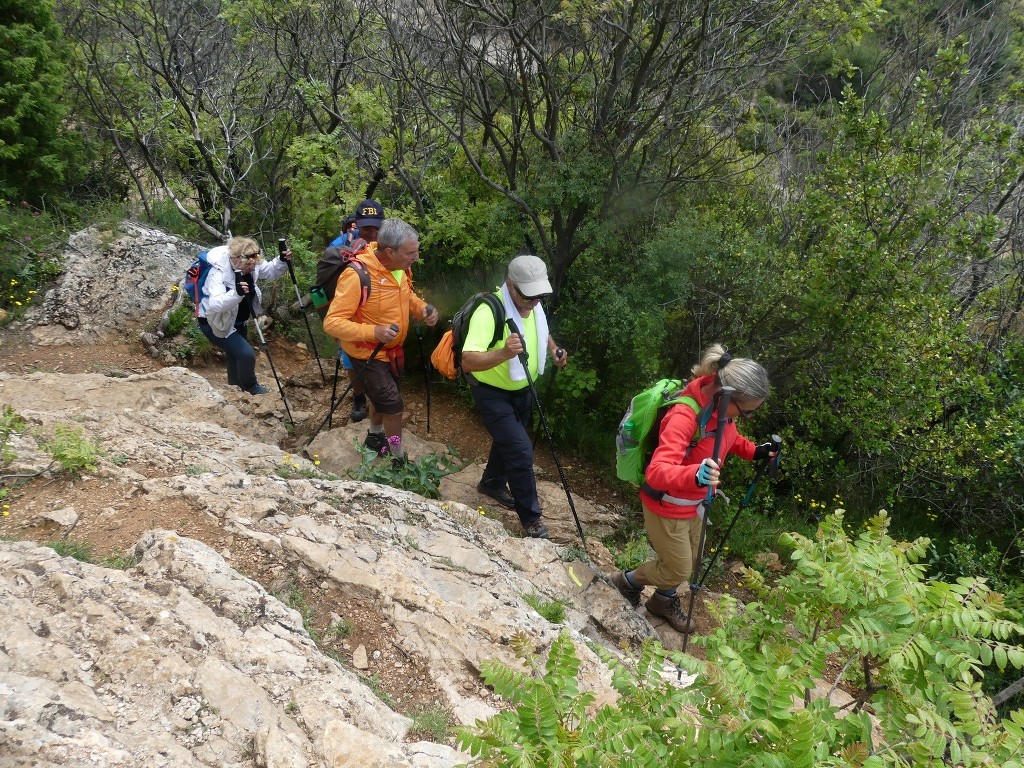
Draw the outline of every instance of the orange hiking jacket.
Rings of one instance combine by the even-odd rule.
[[[427,303],[414,293],[410,269],[403,273],[400,285],[390,270],[381,265],[376,255],[376,243],[372,243],[356,256],[365,266],[370,277],[369,298],[365,304],[359,305],[361,291],[359,277],[353,268],[345,268],[339,276],[334,297],[323,322],[324,331],[339,340],[344,351],[353,359],[367,360],[378,342],[374,335],[374,326],[396,324],[399,329],[398,336],[377,354],[376,359],[384,361],[389,359],[388,351],[400,349],[407,335],[411,318],[423,319]]]

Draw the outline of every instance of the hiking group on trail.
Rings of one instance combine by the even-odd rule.
[[[713,344],[693,368],[691,380],[665,379],[634,397],[617,433],[617,476],[638,486],[645,529],[655,557],[635,568],[616,573],[608,579],[633,608],[639,608],[645,586],[654,588],[646,609],[686,636],[693,630],[691,613],[704,546],[708,517],[728,454],[777,467],[780,439],[758,445],[738,433],[734,420],[748,417],[763,404],[769,393],[768,374],[756,361],[731,355],[721,344]],[[557,369],[566,366],[570,355],[552,337],[542,302],[554,292],[543,259],[524,253],[509,261],[504,282],[495,291],[475,294],[452,318],[452,325],[430,357],[436,369],[450,378],[462,377],[468,384],[477,410],[492,442],[476,491],[516,513],[527,538],[550,538],[539,501],[529,429],[536,404],[581,537],[586,542],[533,382],[544,374],[549,355]],[[311,302],[321,314],[324,331],[338,342],[334,389],[342,362],[351,383],[337,403],[333,390],[327,420],[349,391],[354,392],[350,423],[370,417],[364,445],[399,468],[408,462],[402,440],[404,343],[413,322],[436,325],[439,312],[414,290],[412,266],[420,257],[418,232],[404,220],[385,217],[381,203],[369,198],[361,202],[318,262],[316,284],[309,289]],[[227,354],[228,383],[255,395],[269,392],[255,380],[255,353],[244,332],[246,321],[260,314],[258,278],[274,278],[289,270],[291,254],[282,239],[278,258],[264,263],[257,242],[236,236],[226,245],[201,253],[185,279],[202,332]],[[689,581],[690,609],[682,608],[678,589]]]

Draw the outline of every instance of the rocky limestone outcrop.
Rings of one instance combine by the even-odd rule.
[[[516,664],[509,642],[518,632],[542,650],[566,627],[577,639],[583,661],[581,683],[605,700],[612,695],[605,668],[585,643],[639,642],[653,631],[642,615],[629,609],[593,563],[565,558],[567,545],[512,536],[501,522],[457,501],[435,501],[374,484],[334,479],[305,458],[289,454],[268,441],[281,437],[280,413],[245,394],[226,394],[180,367],[155,373],[121,378],[94,374],[0,374],[0,400],[28,418],[31,428],[13,442],[21,470],[42,469],[50,459],[37,443],[59,423],[75,423],[107,452],[95,473],[138,504],[187,503],[260,551],[325,583],[372,601],[394,629],[405,652],[425,659],[449,709],[466,725],[495,712],[493,699],[479,696],[479,666],[487,658]],[[448,766],[466,760],[449,745],[404,742],[409,721],[389,710],[346,668],[319,652],[294,613],[256,583],[237,573],[221,553],[170,531],[146,531],[135,548],[140,564],[125,572],[83,564],[26,543],[0,543],[2,601],[0,659],[0,723],[13,765],[73,765]],[[568,605],[565,626],[549,624],[523,599],[528,594]],[[280,477],[280,466],[298,467],[297,477]],[[116,465],[113,457],[130,457],[133,469]]]
[[[25,319],[37,344],[44,345],[96,342],[114,332],[136,328],[142,319],[162,312],[176,284],[181,280],[186,266],[201,248],[166,233],[127,221],[121,223],[116,232],[91,228],[72,234],[63,255],[65,270],[54,287],[47,291],[40,305],[29,310]]]

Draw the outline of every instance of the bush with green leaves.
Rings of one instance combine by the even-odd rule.
[[[439,485],[442,478],[461,469],[461,463],[455,455],[430,453],[417,460],[408,459],[402,466],[394,466],[389,457],[384,457],[354,441],[354,445],[362,457],[360,465],[348,471],[350,478],[357,480],[382,484],[416,493],[427,498],[440,499]]]
[[[656,641],[646,640],[636,656],[622,660],[601,647],[592,647],[611,671],[618,701],[593,709],[596,694],[581,690],[578,677],[581,664],[569,635],[563,631],[542,658],[521,635],[513,639],[513,648],[528,666],[528,672],[492,660],[481,665],[484,681],[514,706],[473,727],[459,730],[459,744],[473,755],[475,766],[717,766],[837,766],[923,768],[946,766],[1024,766],[1024,710],[1002,720],[980,686],[988,667],[1024,667],[1024,650],[1006,640],[1022,631],[998,595],[976,578],[949,583],[926,581],[921,561],[928,541],[900,542],[888,537],[888,518],[880,513],[854,538],[845,533],[841,513],[824,519],[814,537],[791,534],[785,538],[795,568],[771,588],[753,572],[748,574],[763,600],[742,606],[728,596],[712,607],[722,625],[711,634],[693,640],[705,648],[706,661],[666,651]],[[815,690],[838,658],[842,669],[832,689],[854,668],[860,671],[859,691],[848,711]],[[676,670],[684,670],[693,681],[683,688]]]
[[[43,298],[43,286],[58,276],[61,270],[59,255],[66,244],[68,234],[63,222],[54,214],[23,204],[18,207],[0,198],[0,284],[0,307],[14,317],[20,316],[32,303]]]

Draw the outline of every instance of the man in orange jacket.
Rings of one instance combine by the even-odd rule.
[[[404,462],[405,456],[401,441],[404,406],[400,390],[404,359],[402,347],[412,319],[422,319],[432,327],[438,320],[438,312],[413,291],[411,266],[419,257],[419,239],[416,229],[401,219],[385,219],[378,230],[377,239],[355,257],[365,266],[370,278],[368,297],[363,301],[359,274],[352,268],[343,270],[338,280],[335,294],[323,323],[324,331],[340,341],[343,351],[351,358],[356,375],[360,376],[371,405],[370,426],[364,445],[382,454],[389,453],[396,464]],[[370,354],[382,344],[373,359]]]

